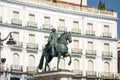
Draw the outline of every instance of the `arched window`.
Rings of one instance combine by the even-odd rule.
[[[20,63],[20,58],[18,54],[16,53],[14,54],[13,55],[13,64],[15,65],[19,65]]]
[[[110,72],[110,64],[107,62],[105,62],[104,65],[104,72]]]
[[[93,61],[92,63],[91,59],[89,62],[88,60],[88,71],[94,71]]]
[[[65,61],[62,57],[62,59],[60,59],[60,66],[59,64],[60,68],[61,69],[65,69]]]
[[[79,62],[76,58],[73,63],[73,69],[75,70],[79,70]]]
[[[29,66],[35,66],[35,57],[32,55],[30,55],[29,58]]]

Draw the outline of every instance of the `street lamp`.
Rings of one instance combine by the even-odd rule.
[[[1,55],[2,43],[8,39],[9,37],[9,42],[8,40],[6,44],[11,45],[13,45],[17,43],[13,40],[12,36],[12,32],[10,32],[6,38],[2,39],[1,38],[1,31],[0,33],[0,71],[1,69],[1,64],[7,60],[2,58],[1,59]]]

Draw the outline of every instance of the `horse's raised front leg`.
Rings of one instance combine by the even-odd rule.
[[[57,66],[57,70],[59,70],[59,65],[61,54],[62,53],[58,53],[58,59]]]

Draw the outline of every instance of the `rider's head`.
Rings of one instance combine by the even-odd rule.
[[[52,32],[56,32],[56,29],[54,28],[52,28]]]

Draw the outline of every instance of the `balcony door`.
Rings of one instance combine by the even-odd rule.
[[[92,63],[92,61],[88,61],[88,71],[94,71],[93,61]]]
[[[109,55],[109,45],[110,44],[106,43],[104,45],[104,55]]]
[[[109,33],[109,26],[105,25],[104,26],[104,31],[105,33]]]
[[[35,43],[35,35],[33,34],[29,34],[29,43]]]
[[[30,55],[29,58],[29,66],[33,66],[34,68],[35,64],[35,57],[32,55]]]
[[[92,31],[93,31],[93,24],[92,23],[88,23],[87,26],[87,30]]]
[[[35,15],[33,14],[29,14],[29,21],[31,22],[35,22]]]
[[[14,55],[13,53],[13,64],[16,65],[20,65],[20,59],[19,55],[15,53]]]
[[[44,17],[44,24],[46,24],[50,25],[50,17]]]
[[[13,11],[13,19],[15,19],[19,20],[20,18],[19,12],[15,11]]]
[[[88,50],[91,51],[93,50],[93,42],[88,42]]]
[[[65,20],[63,19],[59,19],[59,26],[64,27],[65,27]]]

